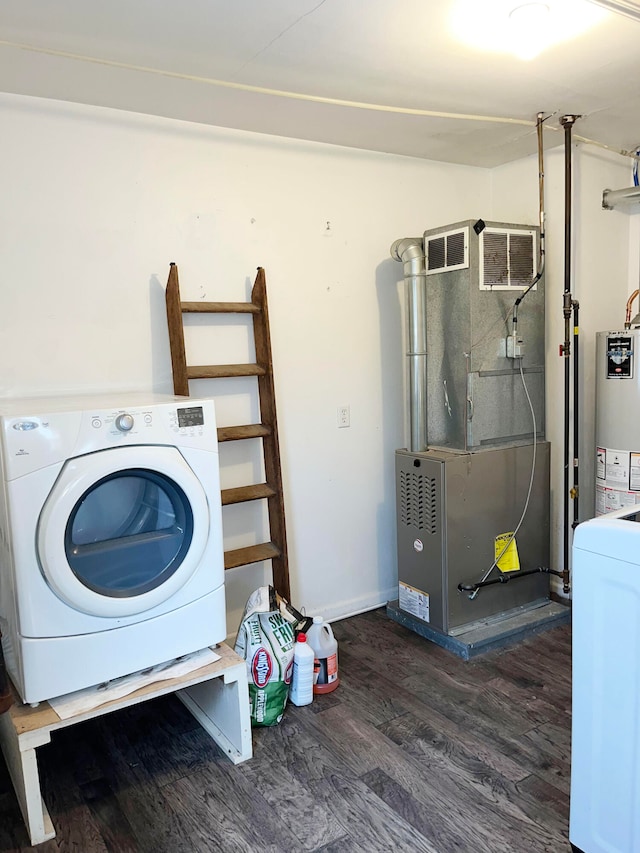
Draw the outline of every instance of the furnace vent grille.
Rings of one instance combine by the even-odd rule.
[[[435,478],[427,477],[415,472],[400,471],[400,517],[402,525],[414,527],[420,531],[433,535],[437,533],[437,501],[436,482]]]
[[[445,271],[468,268],[468,227],[454,231],[444,232],[426,239],[425,243],[426,265],[427,274],[433,274]]]
[[[480,235],[480,290],[523,290],[529,287],[536,273],[535,234],[534,230],[486,228]]]

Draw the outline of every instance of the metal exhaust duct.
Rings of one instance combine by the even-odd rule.
[[[409,372],[410,452],[421,452],[427,450],[428,441],[427,430],[427,354],[425,261],[422,238],[404,238],[393,243],[391,247],[391,255],[394,259],[403,263],[404,278],[406,287],[406,305],[408,320],[408,346],[407,353]]]
[[[617,190],[610,190],[606,189],[603,191],[602,204],[603,209],[608,210],[613,210],[617,207],[622,207],[640,203],[640,187],[634,185],[633,187]]]

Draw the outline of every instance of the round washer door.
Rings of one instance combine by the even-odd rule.
[[[66,462],[43,507],[37,528],[37,548],[42,571],[49,585],[60,598],[77,610],[96,616],[115,617],[138,614],[161,604],[177,592],[189,579],[199,564],[209,536],[209,510],[206,495],[197,477],[175,447],[128,446],[100,451],[71,459]]]

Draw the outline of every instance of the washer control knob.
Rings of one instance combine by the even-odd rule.
[[[134,425],[134,419],[131,414],[124,413],[126,414],[121,414],[116,417],[115,422],[116,428],[122,432],[127,432],[131,430]]]

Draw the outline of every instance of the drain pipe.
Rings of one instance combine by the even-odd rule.
[[[564,478],[563,501],[563,593],[568,594],[570,590],[569,575],[570,540],[569,517],[569,501],[572,496],[577,500],[577,473],[574,472],[574,489],[570,491],[570,397],[571,374],[570,366],[571,346],[571,319],[574,307],[571,291],[572,181],[571,132],[578,115],[565,115],[559,120],[565,131],[565,210],[563,311],[565,334],[564,342],[560,347],[560,354],[564,360]],[[577,468],[577,457],[578,449],[577,444],[574,448],[573,467]],[[578,443],[577,427],[574,431],[574,442]],[[578,413],[574,410],[574,418],[577,419]],[[575,340],[577,344],[577,334]]]
[[[410,446],[410,452],[421,452],[426,450],[428,442],[427,429],[427,357],[425,261],[422,240],[418,238],[404,238],[393,243],[391,247],[391,255],[394,259],[403,263],[404,278],[406,287],[406,302],[408,321],[408,346],[407,353],[409,372]]]

